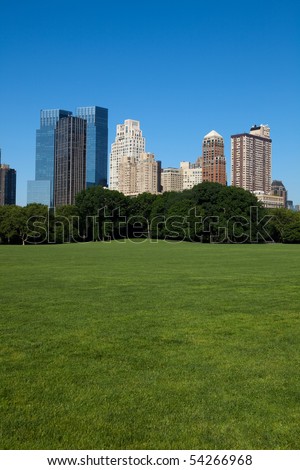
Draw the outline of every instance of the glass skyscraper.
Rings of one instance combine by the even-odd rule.
[[[107,186],[107,162],[108,140],[108,109],[95,106],[90,106],[88,107],[78,107],[76,111],[76,115],[81,118],[86,120],[87,124],[86,156],[86,187],[97,185]]]
[[[73,114],[69,111],[57,109],[46,109],[40,111],[40,128],[36,132],[36,148],[35,181],[28,181],[27,192],[27,203],[38,203],[45,204],[51,207],[53,206],[54,198],[54,161],[55,139],[55,130],[57,122],[62,118]]]
[[[60,119],[57,124],[55,134],[55,172],[54,195],[54,206],[74,204],[76,195],[78,193],[86,188],[86,131],[87,125],[86,120],[77,117],[69,116],[70,117]]]
[[[59,109],[47,109],[40,112],[40,128],[36,132],[36,152],[35,181],[28,181],[27,190],[27,203],[38,203],[45,204],[52,207],[54,203],[54,169],[55,147],[55,131],[57,124],[61,119],[72,115],[72,112]],[[108,109],[96,106],[91,106],[87,107],[79,107],[76,111],[76,116],[86,120],[87,124],[86,147],[86,179],[85,183],[86,187],[94,185],[107,186],[107,158],[108,136]]]
[[[9,165],[1,164],[0,162],[0,206],[5,205],[16,205],[16,170],[9,167]]]

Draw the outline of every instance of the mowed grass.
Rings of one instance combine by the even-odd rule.
[[[0,382],[0,441],[2,449],[298,449],[300,414],[300,324],[300,246],[274,245],[208,245],[189,243],[136,243],[96,243],[50,246],[0,246],[1,343]]]

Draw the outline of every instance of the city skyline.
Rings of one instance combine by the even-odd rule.
[[[103,164],[102,167],[102,174],[107,174],[107,181],[109,189],[117,189],[118,184],[112,184],[113,176],[111,157],[113,153],[118,145],[118,140],[121,134],[121,153],[119,149],[116,153],[120,153],[122,161],[122,155],[126,155],[135,160],[137,160],[139,154],[143,153],[145,146],[145,139],[140,128],[140,121],[130,119],[126,119],[123,124],[119,123],[116,127],[116,133],[115,140],[111,144],[111,151],[107,153],[107,168],[103,172]],[[40,137],[39,134],[42,128],[36,131],[37,136],[36,145],[35,172],[36,176],[36,180],[31,181],[27,181],[27,200],[25,204],[19,204],[21,205],[25,205],[32,202],[39,202],[51,206],[53,205],[53,196],[51,199],[51,203],[40,201],[41,195],[52,187],[54,192],[53,174],[52,176],[50,187],[45,187],[45,183],[49,183],[49,181],[42,181],[41,179],[39,168],[39,153],[38,149]],[[255,123],[249,132],[245,132],[242,134],[233,135],[230,137],[231,141],[231,153],[226,160],[226,155],[222,157],[225,165],[226,171],[225,175],[222,174],[220,181],[215,180],[217,182],[233,186],[241,186],[239,183],[235,182],[235,178],[233,168],[232,142],[234,141],[236,137],[254,134],[256,129],[267,128],[270,133],[270,128],[262,123],[259,127]],[[125,146],[124,143],[124,130],[128,124],[131,126],[136,127],[139,137],[144,143],[140,151],[140,148],[134,149],[134,156],[136,153],[136,157],[130,157],[131,153],[131,149],[128,153],[127,148],[130,140],[127,142],[125,137]],[[107,125],[107,119],[108,109],[95,106],[89,106],[85,107],[77,107],[75,116],[81,116],[87,122],[87,127],[92,124],[94,128],[96,111],[94,110],[105,111],[106,115],[106,127]],[[65,113],[65,115],[72,116],[72,111],[64,111],[60,109],[40,109],[41,117],[40,119],[41,123],[45,120],[45,116],[52,112],[56,116],[49,116],[53,122],[53,134],[54,136],[55,126],[61,121],[57,120],[62,118],[55,114]],[[202,144],[202,153],[197,157],[197,161],[203,160],[203,156],[205,153],[205,141],[211,137],[219,139],[220,137],[222,144],[222,150],[224,147],[224,140],[222,136],[214,130],[213,130],[203,137]],[[161,170],[177,169],[182,171],[183,175],[185,166],[185,172],[187,171],[187,163],[191,169],[198,165],[185,160],[181,160],[177,166],[173,165],[168,167],[161,165]],[[86,170],[86,188],[94,184],[88,182],[88,174],[95,176],[96,162],[90,162],[93,164],[90,165],[91,171]],[[270,153],[269,172],[269,184],[270,188],[267,188],[264,192],[268,194],[271,188],[271,181],[273,180],[271,171],[272,167],[272,159]],[[212,175],[211,178],[206,177],[205,181],[214,181]],[[183,185],[183,189],[194,186],[187,185]],[[244,186],[244,188],[253,192],[250,187]],[[118,166],[119,164],[120,156],[118,156]],[[215,171],[213,167],[211,167],[211,171]],[[30,201],[28,201],[28,195],[30,195]],[[86,159],[88,159],[88,153],[86,154]],[[202,173],[202,162],[200,168]],[[119,189],[120,192],[125,192],[121,189]],[[223,150],[219,153],[223,155]],[[45,138],[49,139],[48,134]],[[95,147],[95,141],[92,146]],[[41,182],[43,186],[39,186]],[[34,196],[38,193],[38,197]],[[93,155],[93,150],[90,154]],[[136,132],[135,128],[133,132]],[[85,151],[88,152],[88,148]],[[53,172],[54,174],[54,166],[53,168]],[[282,181],[285,178],[281,178]],[[196,181],[194,184],[198,184]],[[201,177],[201,183],[202,181],[202,176]],[[92,138],[91,140],[96,140]]]
[[[41,108],[53,108],[74,109],[78,103],[97,104],[109,109],[108,150],[114,140],[116,125],[127,119],[139,120],[147,141],[147,147],[162,163],[162,167],[179,167],[180,161],[194,162],[201,153],[203,135],[214,129],[223,136],[228,183],[231,179],[230,164],[230,135],[247,132],[253,125],[268,124],[272,130],[272,178],[283,182],[288,191],[288,198],[299,204],[300,149],[295,145],[294,134],[300,126],[300,120],[296,104],[299,100],[300,32],[298,21],[300,6],[289,1],[283,6],[278,2],[265,2],[258,7],[235,1],[210,3],[189,0],[183,5],[168,1],[143,4],[133,0],[130,10],[123,2],[88,2],[85,9],[80,2],[59,2],[55,1],[46,7],[35,1],[18,5],[17,9],[10,3],[3,5],[2,12],[5,19],[1,33],[1,50],[2,76],[0,122],[0,144],[3,162],[16,169],[18,175],[17,204],[26,205],[27,180],[34,180],[35,158],[35,131],[38,127],[38,113]]]

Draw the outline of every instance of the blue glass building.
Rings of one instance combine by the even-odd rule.
[[[53,208],[54,202],[54,173],[55,151],[55,131],[57,124],[61,119],[72,115],[72,112],[59,109],[46,109],[40,111],[40,127],[36,132],[36,151],[35,174],[35,181],[28,181],[27,192],[27,203],[41,203]],[[97,185],[107,186],[108,141],[108,109],[95,106],[78,107],[76,111],[76,116],[86,120],[87,124],[86,135],[86,187]]]
[[[32,180],[27,182],[27,204],[38,203],[46,205],[50,208],[52,206],[51,201],[51,191],[50,180],[38,180],[36,181]]]
[[[108,109],[96,106],[89,106],[87,107],[78,107],[76,111],[77,116],[87,121],[86,155],[86,187],[97,185],[107,186],[107,175],[108,153]]]
[[[57,109],[46,109],[40,111],[40,128],[36,132],[36,151],[35,174],[35,181],[28,181],[27,203],[37,202],[36,203],[46,204],[51,207],[53,206],[54,194],[54,163],[55,141],[55,130],[57,122],[62,118],[73,114],[69,111]]]

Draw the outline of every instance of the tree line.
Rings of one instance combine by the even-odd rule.
[[[134,197],[124,196],[121,192],[108,190],[100,186],[88,188],[77,195],[75,205],[62,206],[52,209],[40,204],[30,204],[25,207],[15,206],[0,206],[0,244],[34,244],[120,240],[128,238],[139,240],[144,238],[211,243],[263,243],[267,242],[288,243],[300,243],[300,214],[286,209],[264,209],[253,194],[240,188],[205,182],[190,189],[179,192],[168,192],[157,195],[146,193]]]

